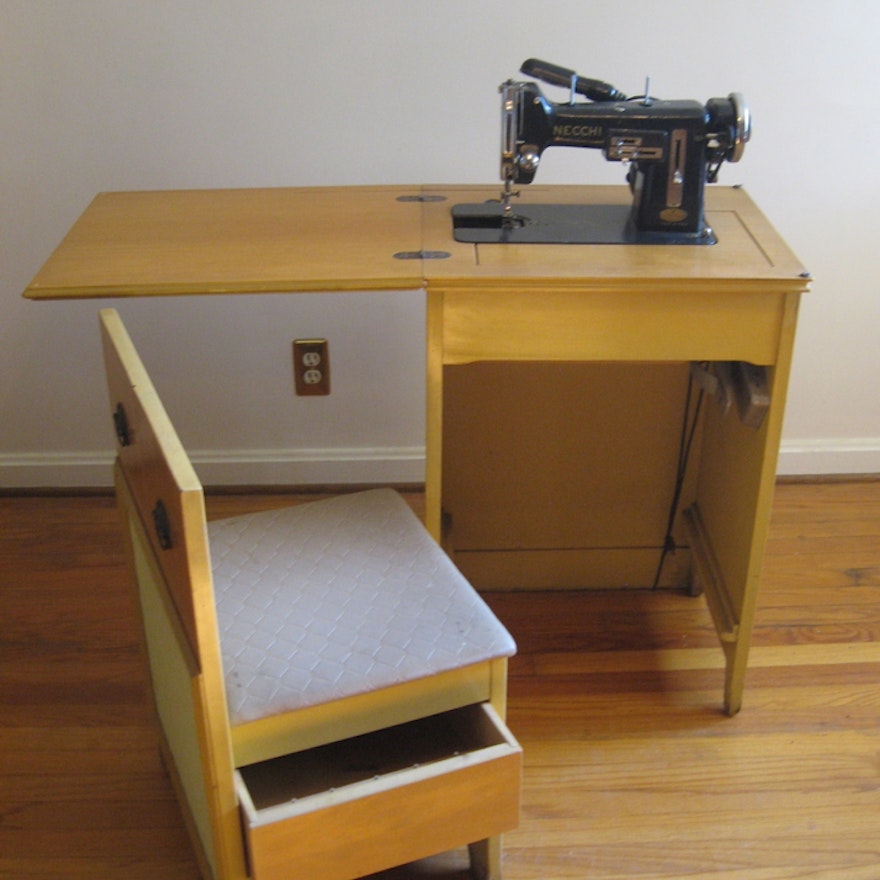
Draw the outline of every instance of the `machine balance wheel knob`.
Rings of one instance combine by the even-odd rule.
[[[735,123],[733,142],[728,153],[728,161],[737,162],[741,159],[745,149],[745,144],[749,141],[751,134],[751,118],[750,113],[741,93],[736,92],[729,95],[729,99],[732,103]]]

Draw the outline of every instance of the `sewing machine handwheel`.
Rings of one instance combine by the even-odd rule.
[[[749,140],[751,135],[751,120],[750,113],[741,93],[730,93],[729,98],[733,107],[735,123],[733,141],[727,155],[728,162],[738,162],[742,157],[746,144]]]

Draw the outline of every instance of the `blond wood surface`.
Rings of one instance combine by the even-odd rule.
[[[774,364],[784,305],[783,295],[771,290],[741,286],[731,289],[706,280],[704,289],[689,291],[632,277],[626,289],[589,289],[549,287],[486,291],[476,288],[443,291],[444,364],[464,364],[480,360],[520,361],[525,360],[558,361],[581,360],[599,361],[744,360],[757,364]]]
[[[437,535],[444,493],[442,466],[444,365],[483,359],[620,359],[743,359],[773,365],[773,404],[762,432],[740,445],[737,431],[726,428],[708,437],[696,500],[710,557],[717,559],[720,576],[712,587],[731,610],[730,620],[715,621],[726,656],[724,687],[727,711],[739,710],[745,674],[793,336],[797,297],[807,287],[797,260],[742,191],[712,189],[706,206],[720,234],[720,244],[710,248],[485,248],[451,242],[446,202],[419,204],[422,247],[449,249],[449,260],[415,261],[400,280],[403,287],[419,277],[429,296],[427,520]],[[294,274],[286,257],[267,261],[275,268],[266,276],[257,267],[261,247],[275,242],[258,223],[247,237],[251,247],[242,250],[236,237],[223,274],[234,283],[228,288],[215,287],[209,269],[234,213],[226,212],[226,226],[189,242],[194,216],[175,226],[169,241],[161,237],[167,225],[156,217],[155,204],[150,212],[134,211],[136,233],[120,247],[110,217],[90,212],[51,259],[28,295],[59,296],[107,295],[117,282],[137,279],[122,292],[135,294],[328,288],[326,254],[311,261],[305,252]],[[377,226],[376,200],[390,193],[362,191],[373,223],[356,223],[351,231],[355,254],[372,254],[364,265],[353,259],[355,279],[344,266],[335,267],[340,280],[329,289],[388,286],[388,276],[377,267],[369,229]],[[621,190],[563,188],[560,196],[576,200],[622,198]],[[538,200],[553,193],[530,188],[523,198]],[[168,271],[163,258],[184,272],[183,280]],[[341,193],[326,193],[319,198],[325,206]],[[111,275],[92,276],[99,261]],[[470,200],[482,198],[479,189],[462,192]]]
[[[233,776],[233,758],[209,556],[203,492],[199,481],[126,330],[115,310],[105,308],[99,315],[109,394],[108,420],[114,423],[117,434],[116,491],[128,553],[132,588],[136,593],[150,674],[150,690],[169,772],[174,780],[197,857],[204,863],[206,876],[219,880],[244,878],[245,855],[238,822]],[[164,536],[156,513],[161,504],[166,516]]]
[[[650,476],[634,491],[622,492],[628,502],[673,496],[675,456],[666,454],[682,434],[651,412],[651,373],[657,363],[741,361],[770,367],[770,405],[761,429],[746,436],[735,415],[701,419],[718,428],[707,432],[689,464],[698,474],[691,498],[684,494],[673,512],[673,523],[691,503],[699,516],[700,560],[709,559],[718,575],[705,583],[727,660],[723,702],[731,715],[741,706],[751,626],[785,400],[798,301],[808,284],[795,258],[742,190],[710,190],[719,243],[710,247],[634,246],[472,246],[470,252],[451,245],[452,258],[433,270],[428,285],[428,396],[426,485],[428,525],[467,570],[476,586],[524,588],[612,585],[616,566],[620,586],[652,584],[649,548],[657,545],[657,525],[645,541],[645,515],[652,503],[626,519],[631,532],[622,538],[614,508],[616,487],[638,481],[639,467],[655,457]],[[578,392],[565,377],[572,361],[584,362],[602,399],[619,399],[619,407],[592,407],[597,391]],[[425,202],[425,239],[432,247],[445,234],[444,202]],[[588,187],[560,189],[560,199],[581,201],[624,199],[620,190]],[[607,362],[638,365],[643,381],[607,380]],[[526,534],[497,484],[519,487]],[[687,560],[678,555],[678,572],[660,572],[679,584],[689,576]],[[553,200],[554,192],[528,189],[525,201]],[[579,544],[571,533],[579,528],[585,539]],[[606,444],[596,456],[595,435]],[[657,440],[644,439],[654,426]],[[506,414],[496,404],[507,399]],[[483,539],[494,530],[497,540]]]
[[[320,856],[330,860],[326,873],[343,880],[360,871],[374,870],[495,835],[516,824],[521,754],[514,741],[515,771],[504,771],[510,762],[497,762],[496,772],[486,766],[478,784],[470,784],[458,763],[433,765],[432,777],[451,775],[432,784],[456,793],[451,800],[467,798],[470,811],[460,806],[461,821],[443,821],[444,815],[427,809],[425,783],[407,787],[405,778],[395,776],[382,800],[382,807],[393,808],[395,836],[373,840],[373,834],[389,834],[390,825],[370,821],[379,807],[366,797],[355,802],[319,803],[292,822],[251,822],[247,862],[233,774],[244,763],[278,758],[293,750],[310,749],[490,699],[502,712],[507,698],[495,689],[506,690],[506,659],[487,661],[414,682],[271,717],[267,724],[249,723],[241,736],[229,726],[202,487],[116,310],[103,309],[100,320],[109,390],[109,408],[117,436],[116,491],[122,515],[132,581],[136,588],[161,741],[198,857],[204,861],[206,880],[244,880],[250,864],[256,880],[291,875],[310,877]],[[335,855],[321,835],[338,836],[356,826],[366,829],[331,868]],[[435,847],[426,832],[436,820],[448,830]],[[495,862],[486,880],[500,880],[497,847]],[[301,834],[318,841],[312,851],[301,844]],[[498,819],[478,823],[478,813]],[[497,771],[497,785],[488,785]]]
[[[474,582],[487,588],[594,587],[643,587],[653,583],[664,539],[678,460],[679,441],[688,373],[688,364],[576,363],[483,363],[446,367],[444,386],[444,459],[443,466],[445,542],[455,561]],[[684,585],[687,572],[687,554],[684,550],[664,571],[664,585]],[[694,498],[693,480],[684,494],[684,505]]]
[[[278,715],[232,728],[233,751],[237,767],[287,753],[311,748],[334,740],[342,730],[351,738],[373,730],[379,725],[390,726],[476,702],[502,699],[498,695],[506,692],[506,662],[502,660],[487,664],[479,664],[388,688],[378,692],[370,692],[330,704]]]
[[[166,767],[173,780],[180,802],[187,805],[182,815],[190,828],[197,858],[205,864],[205,873],[216,876],[222,859],[228,854],[219,852],[214,840],[218,830],[214,799],[219,791],[223,797],[223,770],[230,777],[233,770],[228,757],[223,768],[212,766],[209,755],[215,748],[216,729],[212,729],[211,721],[217,718],[206,698],[217,685],[210,675],[205,678],[199,671],[201,665],[191,654],[186,636],[177,622],[176,612],[168,598],[161,573],[153,570],[149,559],[146,539],[132,522],[132,557],[137,577],[141,623],[146,634],[153,697]],[[204,785],[205,773],[222,781],[215,787]],[[226,809],[233,807],[226,784]],[[225,734],[225,724],[220,724],[221,736]],[[228,754],[228,734],[224,740]]]
[[[131,491],[129,499],[142,506],[143,536],[168,574],[167,585],[179,623],[188,638],[191,655],[199,663],[201,649],[216,640],[216,631],[200,619],[200,603],[212,602],[211,576],[204,522],[202,487],[127,332],[115,310],[105,309],[100,312],[101,338],[109,395],[106,421],[108,436],[112,436],[115,416],[123,420],[129,440],[118,448],[121,466]],[[163,551],[151,519],[154,507],[160,500],[165,506],[171,531],[171,546]],[[137,518],[138,510],[133,506],[131,516]]]
[[[498,188],[399,186],[201,190],[102,193],[93,200],[29,285],[24,296],[37,299],[188,294],[418,288],[435,283],[491,286],[528,279],[551,285],[600,279],[643,277],[675,279],[680,286],[708,277],[761,280],[770,283],[792,281],[804,269],[742,190],[710,188],[707,195],[708,220],[718,228],[719,246],[691,248],[652,246],[638,248],[547,246],[497,248],[459,243],[453,240],[450,211],[455,203],[498,198]],[[559,201],[625,203],[631,198],[626,187],[524,187],[522,202]],[[448,259],[396,259],[399,252],[419,253],[422,249],[448,252]],[[437,197],[442,201],[399,201],[418,195]]]
[[[498,715],[485,704],[445,716],[437,716],[409,727],[419,729],[416,737],[398,728],[393,737],[382,734],[373,748],[370,739],[339,744],[328,758],[319,760],[317,771],[298,756],[272,763],[261,779],[250,767],[240,772],[239,787],[245,808],[246,826],[254,880],[289,880],[290,876],[349,880],[363,871],[402,864],[426,854],[455,848],[463,840],[488,839],[518,823],[522,752]],[[468,725],[467,729],[449,731],[453,724]],[[496,872],[484,880],[502,880]],[[261,796],[250,798],[258,786]]]
[[[880,736],[880,481],[856,483],[784,484],[777,487],[755,622],[746,706],[735,719],[720,714],[717,697],[724,660],[704,603],[671,593],[491,593],[486,598],[519,641],[519,654],[511,663],[509,722],[526,752],[522,826],[505,837],[505,880],[681,880],[682,876],[711,880],[875,880],[879,876]],[[104,497],[4,498],[0,498],[0,608],[3,622],[0,681],[0,876],[25,880],[197,880],[196,865],[161,761],[144,693],[145,682],[115,503]],[[383,880],[465,880],[466,852],[382,875]],[[291,502],[288,496],[207,497],[209,515],[222,516]]]
[[[707,278],[747,280],[784,284],[799,277],[804,267],[742,189],[710,186],[706,190],[707,221],[715,230],[719,241],[715,246],[677,247],[662,245],[627,247],[611,245],[478,245],[450,242],[449,206],[498,198],[500,189],[488,187],[425,187],[425,195],[441,195],[446,201],[424,203],[425,250],[443,249],[452,252],[448,260],[425,261],[425,276],[430,285],[446,288],[459,287],[516,288],[525,278],[544,287],[575,285],[615,289],[617,281],[640,278],[675,280],[678,287],[700,286]],[[631,204],[632,197],[626,186],[523,186],[514,207],[525,210],[532,203]]]
[[[807,287],[803,267],[743,190],[711,187],[705,207],[720,240],[714,246],[477,246],[455,242],[449,213],[453,204],[497,198],[497,190],[477,187],[358,187],[346,188],[225,190],[100,194],[88,208],[24,293],[34,298],[201,293],[371,289],[424,287],[428,294],[427,526],[440,539],[443,504],[457,504],[443,484],[444,367],[488,360],[746,361],[774,367],[775,381],[767,437],[779,437],[797,298]],[[744,491],[734,493],[733,516],[754,526],[745,542],[714,526],[715,516],[702,512],[708,536],[736,617],[737,639],[729,647],[725,703],[732,714],[739,708],[748,652],[749,625],[768,507],[766,502],[778,445],[770,441],[758,447],[751,443]],[[525,187],[521,202],[625,203],[631,198],[625,187]],[[559,560],[550,567],[564,572],[549,588],[572,578]],[[718,495],[730,482],[721,478],[708,492]],[[726,572],[725,558],[736,557],[734,572]],[[714,453],[716,467],[725,468],[724,456]],[[522,549],[540,549],[534,537]],[[755,474],[761,479],[756,491],[750,488]],[[402,251],[417,259],[396,260]],[[444,259],[427,259],[425,252],[442,255]],[[743,577],[735,569],[746,563]]]
[[[418,288],[421,284],[420,261],[394,259],[395,252],[420,250],[420,203],[396,201],[398,196],[418,192],[418,188],[361,188],[219,190],[103,193],[96,197],[31,283],[25,295],[37,299],[90,297],[327,290]]]

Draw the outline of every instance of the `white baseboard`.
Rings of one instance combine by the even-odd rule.
[[[364,484],[415,484],[424,481],[424,447],[388,447],[381,448],[206,450],[192,452],[191,457],[201,480],[207,486],[288,486]],[[55,488],[99,488],[112,486],[112,452],[69,453],[0,454],[0,489]],[[780,450],[777,472],[785,476],[812,476],[880,473],[880,438],[852,439],[821,439],[784,441]]]
[[[290,486],[364,484],[415,484],[424,482],[424,447],[391,447],[387,448],[219,450],[191,451],[190,457],[202,483],[207,486]],[[45,453],[0,455],[0,489],[91,488],[111,487],[113,454],[109,452],[91,453]]]
[[[387,447],[383,448],[336,448],[277,450],[217,450],[193,452],[190,457],[203,485],[263,485],[294,486],[348,484],[407,484],[424,482],[425,447]]]
[[[113,487],[112,467],[113,457],[110,453],[75,453],[54,452],[50,453],[24,453],[0,455],[0,489],[91,488]]]
[[[844,475],[871,474],[880,473],[880,438],[823,438],[816,440],[783,440],[780,449],[777,471],[780,476]]]

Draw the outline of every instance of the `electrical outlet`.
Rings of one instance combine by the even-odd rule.
[[[327,339],[300,339],[293,341],[293,364],[296,395],[307,396],[328,395],[330,391],[330,372],[328,346]]]

